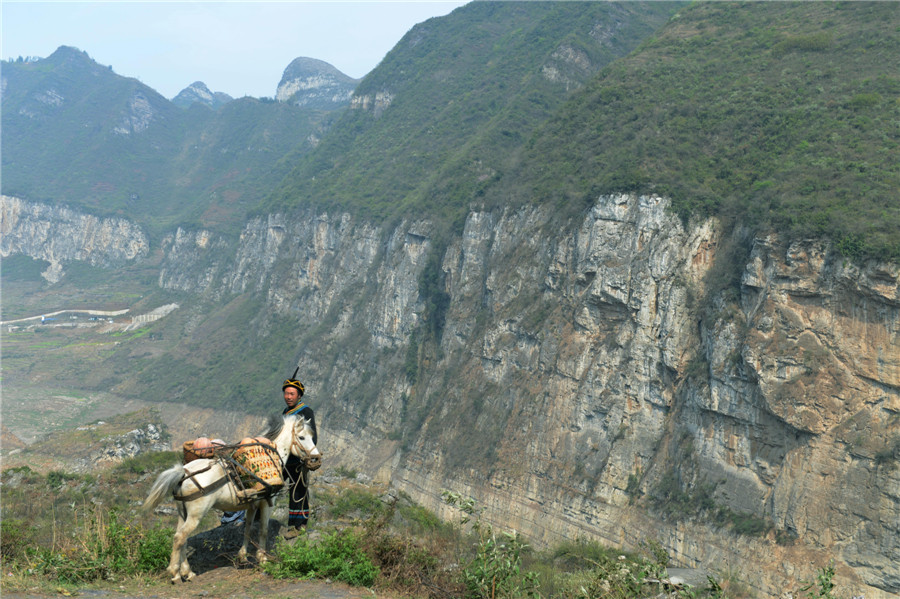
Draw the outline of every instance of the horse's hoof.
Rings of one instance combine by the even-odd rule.
[[[196,575],[195,573],[191,571],[185,578],[185,582],[190,582]]]

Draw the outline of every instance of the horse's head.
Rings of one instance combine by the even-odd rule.
[[[312,430],[309,420],[303,417],[297,417],[293,425],[293,436],[291,446],[291,454],[303,460],[306,466],[310,470],[317,470],[321,465],[322,455],[313,441]]]

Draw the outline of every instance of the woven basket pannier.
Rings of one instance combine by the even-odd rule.
[[[274,450],[259,443],[254,443],[240,446],[234,453],[234,458],[243,468],[272,486],[283,486],[284,482],[280,467],[273,458]],[[257,482],[243,472],[241,478],[251,484]]]

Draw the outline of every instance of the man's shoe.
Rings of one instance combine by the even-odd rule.
[[[305,533],[305,529],[302,527],[296,527],[292,526],[287,528],[287,530],[283,533],[282,538],[289,540],[295,538]]]

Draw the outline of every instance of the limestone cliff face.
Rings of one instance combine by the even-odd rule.
[[[299,358],[322,416],[326,452],[358,468],[362,465],[440,512],[442,489],[474,495],[496,523],[518,529],[539,544],[585,535],[630,547],[647,538],[659,539],[679,563],[740,571],[768,595],[835,559],[840,574],[870,597],[900,593],[900,272],[895,265],[850,265],[816,240],[785,246],[776,238],[753,239],[738,292],[707,287],[722,240],[714,220],[683,227],[658,196],[601,197],[583,220],[562,231],[547,231],[548,212],[538,208],[469,214],[463,234],[440,251],[429,222],[405,222],[389,233],[345,215],[271,216],[248,223],[231,257],[188,238],[172,245],[160,284],[212,295],[263,292],[272,311],[292,314],[321,331]],[[674,492],[691,503],[710,502],[722,513],[775,526],[765,537],[741,536],[723,524],[701,525],[664,507]],[[446,302],[438,352],[423,342],[434,318],[420,294],[420,278],[432,251],[439,251]]]
[[[834,559],[844,589],[870,598],[896,596],[900,586],[900,267],[882,263],[850,264],[819,240],[785,244],[775,236],[739,241],[745,252],[733,252],[715,220],[683,224],[667,210],[667,199],[653,196],[601,196],[579,221],[555,225],[547,208],[470,212],[461,234],[441,235],[428,220],[408,220],[389,230],[339,213],[273,214],[249,221],[237,240],[206,231],[177,230],[164,240],[159,285],[215,301],[246,293],[263,298],[268,316],[290,315],[297,320],[297,352],[328,458],[389,482],[442,514],[441,491],[447,489],[474,496],[494,523],[520,531],[538,545],[584,536],[631,548],[648,539],[658,539],[678,564],[735,572],[765,596],[774,596]],[[733,521],[771,527],[763,536],[739,535]],[[737,286],[718,282],[728,272],[741,274]]]
[[[94,266],[113,267],[145,257],[149,251],[149,243],[146,235],[139,227],[127,220],[116,218],[101,218],[65,208],[30,202],[8,196],[0,196],[0,255],[22,254],[50,262],[50,266],[42,275],[50,282],[56,282],[62,275],[64,262],[79,261],[87,262]]]

